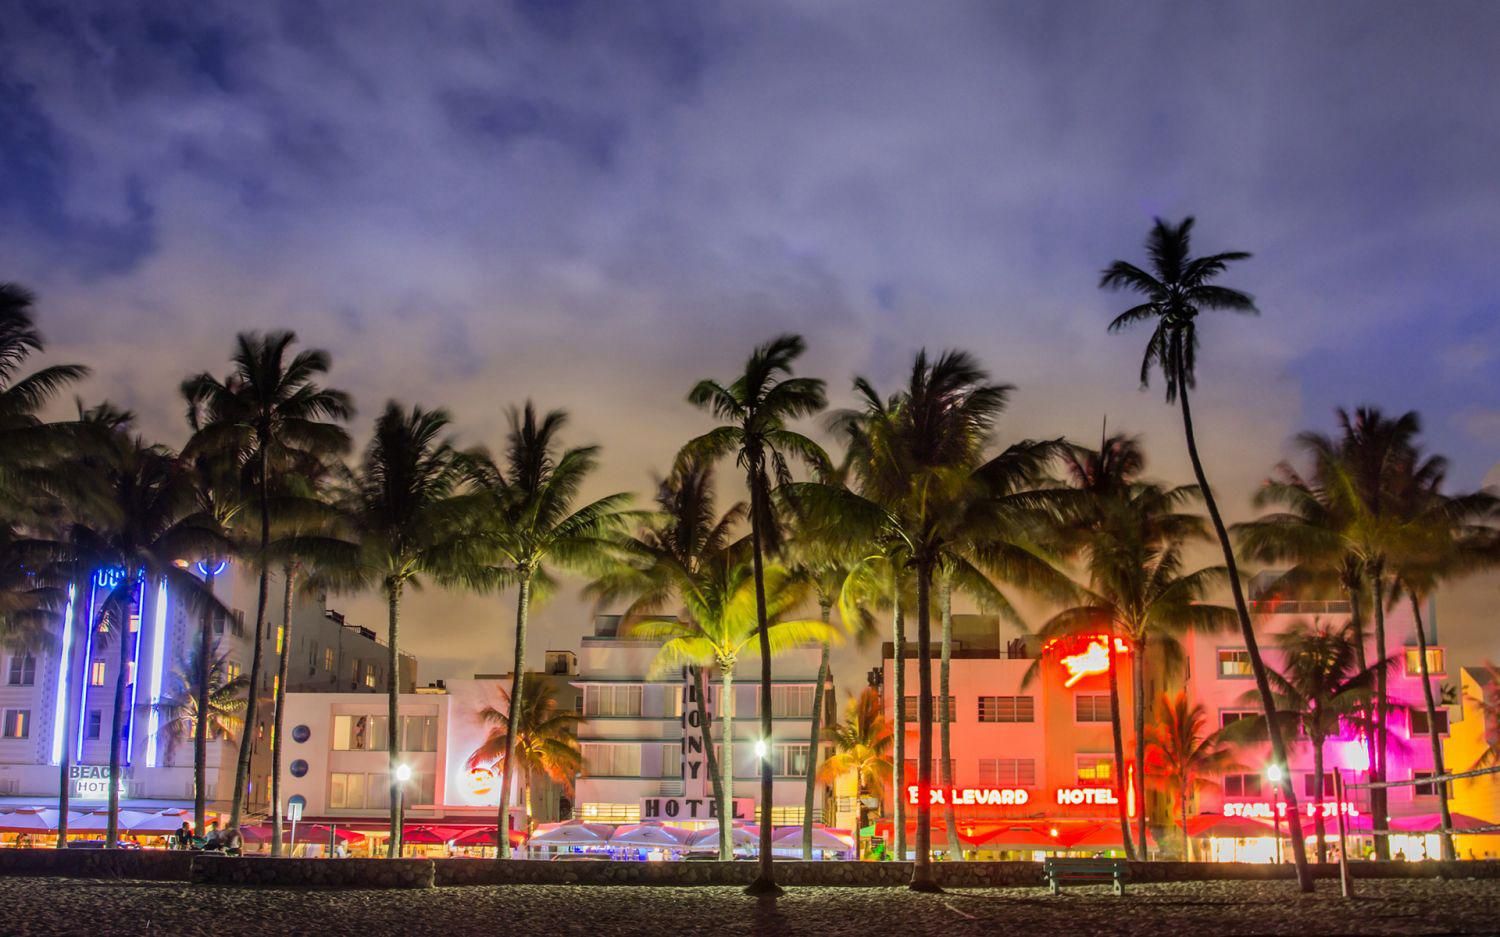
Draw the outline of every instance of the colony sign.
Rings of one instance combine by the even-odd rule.
[[[686,672],[682,694],[682,773],[684,792],[682,796],[659,796],[642,798],[640,805],[641,820],[718,820],[717,804],[712,793],[712,780],[709,776],[707,755],[704,746],[697,686],[691,674]],[[750,821],[754,813],[754,798],[733,798],[729,806],[733,819]],[[703,709],[711,721],[712,711],[709,699],[705,699]]]
[[[106,766],[82,765],[70,765],[69,770],[70,784],[73,798],[81,800],[100,800],[109,798],[110,769]],[[130,775],[128,769],[122,769],[116,785],[121,796],[125,796]]]

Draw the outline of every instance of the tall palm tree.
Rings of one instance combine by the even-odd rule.
[[[834,783],[840,776],[856,774],[858,809],[856,828],[856,857],[861,855],[859,832],[865,826],[866,810],[864,799],[868,796],[879,797],[892,777],[892,729],[884,714],[879,694],[872,688],[868,687],[847,702],[844,720],[828,727],[823,737],[832,742],[835,751],[819,767],[819,775],[825,783]]]
[[[88,369],[80,365],[51,365],[24,375],[20,373],[33,354],[44,351],[43,338],[35,325],[32,312],[36,297],[18,283],[0,282],[0,506],[12,519],[21,508],[28,490],[17,476],[26,468],[53,461],[68,453],[69,436],[57,426],[44,423],[39,414],[43,407],[64,388],[88,375]]]
[[[719,514],[714,491],[714,471],[711,462],[690,460],[678,464],[666,478],[657,480],[656,510],[646,516],[638,534],[622,542],[617,557],[586,590],[602,605],[629,600],[624,619],[629,623],[674,607],[678,621],[693,622],[685,597],[695,592],[705,576],[705,565],[722,559],[733,543],[734,530],[744,521],[747,506],[740,501]],[[714,746],[712,721],[707,711],[708,693],[703,664],[689,664],[706,764],[718,817],[727,817],[730,803]],[[733,860],[732,825],[720,823],[720,860]],[[719,716],[722,721],[727,703],[720,702]]]
[[[1423,458],[1416,443],[1421,421],[1413,411],[1393,418],[1372,407],[1335,411],[1340,429],[1337,437],[1309,431],[1298,436],[1296,442],[1312,462],[1312,472],[1305,477],[1284,462],[1257,496],[1259,506],[1276,505],[1284,509],[1236,529],[1249,555],[1270,562],[1295,564],[1282,580],[1291,587],[1319,588],[1334,580],[1349,598],[1358,635],[1356,647],[1362,665],[1366,655],[1361,616],[1367,591],[1372,616],[1376,660],[1387,657],[1385,617],[1393,587],[1391,563],[1394,557],[1411,553],[1416,532],[1404,516],[1411,492],[1428,486],[1446,470],[1442,459]],[[1372,737],[1371,779],[1385,780],[1389,729],[1377,721]],[[1383,712],[1388,706],[1387,674],[1381,669],[1377,674],[1372,709]],[[1388,790],[1379,786],[1371,790],[1371,809],[1378,817],[1387,815]],[[1389,840],[1383,832],[1375,836],[1376,857],[1389,858]]]
[[[824,383],[817,379],[793,376],[793,364],[806,348],[801,336],[782,335],[754,350],[741,373],[727,386],[713,380],[702,380],[689,392],[689,402],[710,412],[722,425],[690,441],[682,451],[687,458],[719,458],[733,453],[745,472],[750,498],[750,537],[761,659],[761,728],[763,739],[771,737],[771,649],[764,569],[766,552],[776,553],[781,543],[771,498],[773,473],[778,484],[791,481],[789,459],[799,459],[819,469],[829,463],[820,446],[787,426],[791,421],[817,413],[826,406]],[[773,775],[770,760],[761,760],[760,873],[746,890],[750,894],[778,894],[772,862]]]
[[[445,436],[451,420],[446,410],[406,409],[391,400],[375,423],[373,435],[365,451],[344,510],[360,550],[357,568],[348,571],[346,580],[373,582],[386,600],[388,613],[387,734],[391,832],[387,857],[400,856],[403,804],[398,778],[401,746],[399,633],[401,603],[406,590],[420,588],[424,577],[457,582],[467,570],[458,494],[464,475],[457,451]]]
[[[481,453],[473,454],[474,475],[487,522],[481,541],[481,575],[488,584],[517,587],[514,662],[510,699],[528,699],[524,686],[526,642],[530,607],[556,588],[549,567],[596,571],[609,559],[628,516],[625,511],[630,495],[618,493],[581,505],[576,504],[582,486],[598,465],[598,446],[562,449],[558,435],[568,419],[562,410],[551,411],[540,418],[529,400],[522,410],[512,410],[504,460],[498,463]],[[509,807],[516,760],[503,758],[497,858],[509,857]],[[518,739],[519,708],[512,707],[506,739]]]
[[[1189,703],[1185,690],[1171,695],[1163,693],[1157,701],[1155,717],[1149,732],[1149,756],[1145,770],[1163,781],[1163,785],[1174,801],[1183,832],[1183,858],[1191,861],[1191,843],[1187,829],[1188,802],[1201,790],[1218,788],[1215,777],[1241,768],[1235,762],[1232,748],[1224,743],[1217,733],[1208,733],[1203,730],[1207,719],[1204,705]]]
[[[207,666],[198,658],[204,653],[201,645],[191,645],[173,669],[171,690],[154,705],[161,718],[161,730],[166,733],[168,758],[178,742],[189,739],[195,740],[201,733],[212,739],[233,740],[242,730],[246,700],[242,694],[249,684],[247,675],[230,676],[227,654],[215,642],[209,645]],[[201,674],[205,670],[209,673],[207,707],[202,705],[203,698],[200,692]],[[200,832],[204,826],[194,826]]]
[[[480,711],[481,721],[492,725],[485,739],[469,758],[468,767],[493,766],[508,758],[514,758],[524,791],[523,802],[528,836],[531,830],[533,813],[531,798],[535,776],[539,773],[562,785],[571,794],[574,778],[584,765],[575,727],[584,720],[581,713],[562,709],[546,687],[524,684],[526,695],[519,706],[511,707],[509,695],[502,689],[501,708],[487,706]],[[510,716],[513,709],[517,711],[514,719]]]
[[[1180,403],[1186,444],[1197,483],[1223,554],[1234,605],[1267,722],[1275,725],[1275,702],[1243,592],[1233,548],[1198,451],[1190,403],[1190,390],[1196,383],[1197,317],[1202,310],[1252,314],[1257,312],[1250,294],[1212,282],[1232,263],[1249,258],[1247,252],[1227,252],[1194,258],[1190,252],[1190,235],[1194,221],[1191,217],[1174,226],[1157,218],[1145,244],[1152,263],[1150,272],[1126,261],[1114,261],[1102,274],[1100,288],[1129,290],[1143,295],[1144,301],[1117,315],[1108,326],[1112,333],[1147,320],[1155,322],[1142,362],[1141,383],[1145,387],[1153,370],[1160,368],[1166,381],[1166,400]],[[1314,886],[1307,864],[1293,787],[1287,771],[1281,784],[1289,807],[1294,859],[1300,890],[1310,892]],[[1280,733],[1271,732],[1273,755],[1281,765],[1286,761]]]
[[[1277,696],[1280,728],[1290,744],[1298,737],[1306,737],[1313,753],[1315,820],[1318,862],[1326,862],[1326,823],[1323,816],[1325,747],[1327,740],[1338,735],[1345,724],[1368,734],[1382,719],[1372,716],[1372,699],[1378,671],[1393,665],[1394,657],[1362,667],[1357,654],[1357,635],[1349,625],[1337,626],[1328,623],[1299,621],[1293,623],[1275,639],[1283,661],[1280,671],[1272,671],[1271,680]],[[1225,735],[1232,738],[1266,738],[1269,733],[1264,717],[1253,717],[1232,722]]]
[[[215,601],[194,575],[176,565],[179,557],[205,555],[225,549],[223,537],[210,520],[197,512],[191,483],[180,460],[172,452],[129,435],[123,427],[99,437],[95,449],[75,463],[75,471],[54,473],[49,492],[72,507],[65,542],[80,554],[98,562],[97,568],[114,568],[119,575],[100,604],[99,616],[86,627],[100,629],[115,644],[117,656],[110,734],[110,778],[120,777],[121,730],[129,672],[129,652],[140,633],[130,627],[133,609],[137,609],[151,583],[164,581],[188,606]],[[113,847],[118,841],[118,785],[111,782],[106,846]]]
[[[1137,843],[1141,856],[1146,854],[1145,764],[1146,750],[1146,671],[1152,646],[1159,647],[1169,663],[1182,660],[1181,637],[1187,633],[1216,633],[1234,627],[1233,610],[1204,601],[1223,584],[1225,572],[1220,566],[1186,572],[1184,553],[1207,536],[1200,517],[1181,510],[1199,494],[1191,485],[1169,489],[1136,481],[1095,503],[1096,521],[1079,547],[1089,580],[1083,603],[1059,612],[1040,629],[1044,641],[1065,636],[1107,635],[1112,659],[1119,639],[1130,649],[1136,773]]]
[[[253,558],[259,572],[249,692],[245,717],[246,725],[256,726],[269,590],[273,475],[295,455],[334,456],[347,452],[350,442],[347,432],[336,423],[353,416],[353,403],[347,394],[318,384],[330,367],[330,356],[322,350],[304,350],[288,357],[297,336],[292,331],[238,334],[230,374],[222,381],[205,372],[185,379],[181,388],[192,412],[190,422],[197,428],[190,456],[208,452],[239,463],[245,490],[253,491],[259,523],[259,543]],[[255,734],[247,731],[241,736],[229,825],[238,828],[242,816]]]

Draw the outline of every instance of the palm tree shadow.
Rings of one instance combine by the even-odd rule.
[[[788,920],[785,914],[779,910],[777,896],[769,895],[756,897],[756,906],[752,917],[753,923],[752,934],[776,934],[787,933],[790,929]]]

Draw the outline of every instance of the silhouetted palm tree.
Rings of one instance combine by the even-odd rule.
[[[1116,316],[1108,326],[1112,332],[1149,320],[1155,324],[1142,361],[1141,381],[1144,388],[1152,371],[1159,368],[1165,377],[1167,402],[1179,402],[1190,461],[1224,557],[1231,592],[1262,705],[1268,721],[1275,724],[1275,703],[1244,595],[1232,546],[1198,452],[1190,403],[1190,389],[1195,386],[1195,362],[1198,343],[1196,321],[1200,311],[1257,312],[1249,294],[1213,282],[1233,262],[1249,258],[1248,252],[1228,252],[1193,258],[1190,251],[1191,216],[1175,226],[1157,219],[1145,243],[1152,262],[1150,272],[1125,261],[1115,261],[1102,273],[1101,288],[1130,290],[1144,295],[1144,301]],[[1282,783],[1290,814],[1294,861],[1301,891],[1312,891],[1313,883],[1307,864],[1300,822],[1295,809],[1295,793],[1288,771]],[[1273,731],[1272,744],[1278,763],[1285,764],[1281,737]]]
[[[485,739],[468,760],[468,768],[498,764],[508,757],[514,758],[524,790],[523,801],[528,837],[532,828],[533,809],[531,799],[535,775],[540,772],[572,792],[573,780],[584,764],[576,733],[576,726],[584,720],[581,713],[562,709],[544,685],[524,684],[526,694],[520,706],[510,707],[509,696],[503,689],[500,708],[486,706],[480,713],[481,722],[492,725]]]
[[[331,366],[327,352],[307,349],[288,357],[296,333],[282,331],[265,334],[245,333],[238,334],[230,373],[222,382],[206,372],[185,379],[181,391],[190,404],[190,423],[197,428],[189,457],[205,453],[240,464],[244,489],[253,492],[259,521],[259,546],[251,558],[259,572],[249,692],[245,717],[246,725],[256,726],[269,587],[273,473],[285,467],[295,455],[332,459],[349,450],[349,434],[334,422],[348,419],[353,413],[353,404],[346,393],[322,387],[318,382]],[[255,732],[242,732],[229,825],[233,828],[240,826]]]
[[[522,411],[512,410],[504,460],[498,463],[481,453],[472,454],[473,471],[485,520],[479,543],[481,569],[476,572],[488,585],[517,587],[515,650],[510,699],[528,699],[524,685],[526,640],[530,607],[556,588],[549,566],[585,571],[600,569],[610,556],[627,519],[628,494],[618,493],[581,505],[575,504],[583,484],[597,468],[598,446],[561,449],[558,435],[568,419],[563,411],[551,411],[540,419],[529,400]],[[509,856],[509,810],[514,760],[503,758],[497,858]],[[514,720],[507,730],[507,738],[521,738]],[[519,718],[519,708],[511,713],[512,720]]]
[[[56,425],[44,423],[39,414],[43,407],[64,388],[88,375],[88,369],[79,365],[51,365],[24,375],[20,373],[32,355],[44,351],[44,342],[31,316],[35,298],[29,290],[16,283],[0,282],[0,508],[11,521],[28,512],[27,497],[32,490],[17,476],[28,468],[51,462],[68,453],[69,436]]]
[[[244,674],[231,677],[226,653],[215,642],[209,645],[207,665],[198,659],[202,653],[201,645],[191,645],[172,671],[171,690],[154,705],[160,717],[160,729],[167,737],[166,755],[170,756],[177,743],[189,739],[195,740],[200,734],[210,739],[233,741],[242,730],[246,701],[242,694],[247,687],[248,677]],[[207,706],[203,708],[199,689],[202,674],[205,670],[208,674]],[[199,713],[207,713],[206,718],[200,718]],[[195,825],[200,832],[205,827]]]
[[[1149,754],[1145,769],[1163,781],[1166,789],[1174,801],[1183,831],[1183,858],[1191,861],[1191,846],[1187,828],[1188,802],[1200,790],[1218,788],[1214,777],[1241,768],[1235,763],[1233,750],[1222,741],[1217,733],[1205,733],[1206,711],[1202,704],[1189,704],[1185,690],[1171,695],[1163,693],[1157,701],[1155,717],[1149,732]]]
[[[750,499],[751,550],[761,654],[761,737],[771,737],[771,652],[764,578],[764,553],[778,551],[780,540],[771,498],[773,473],[778,484],[791,481],[789,459],[799,459],[817,468],[827,467],[827,457],[813,441],[787,427],[791,421],[817,413],[827,405],[822,380],[792,377],[792,365],[806,347],[800,336],[782,335],[755,349],[742,372],[727,386],[712,380],[701,380],[688,395],[689,402],[711,412],[722,425],[690,441],[682,450],[685,458],[711,459],[733,454],[745,472]],[[747,889],[749,894],[775,894],[780,892],[774,878],[772,847],[773,774],[770,760],[761,761],[760,873]]]

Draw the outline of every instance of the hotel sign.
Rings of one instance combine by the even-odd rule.
[[[1110,788],[1094,788],[1073,787],[1056,789],[1056,804],[1065,806],[1078,805],[1117,805],[1118,801],[1115,791]]]
[[[682,733],[682,775],[684,790],[683,796],[658,796],[642,798],[640,802],[641,820],[718,820],[717,803],[714,799],[698,704],[698,690],[690,671],[685,671],[680,722]],[[729,806],[733,820],[752,820],[755,810],[754,798],[733,798]],[[712,696],[704,700],[704,710],[711,724],[713,716]]]
[[[80,765],[69,765],[69,776],[72,798],[80,800],[106,800],[109,795],[110,769],[106,766]],[[120,776],[117,781],[117,788],[121,796],[126,796],[128,782],[130,775],[129,770],[122,768]]]
[[[1025,805],[1029,800],[1029,793],[1026,789],[1010,788],[935,788],[929,788],[929,802],[933,805],[973,806],[982,805],[993,805],[1016,806]],[[914,805],[920,803],[920,786],[910,784],[907,788],[908,803]]]
[[[1223,804],[1222,812],[1225,817],[1242,817],[1256,819],[1284,819],[1288,812],[1286,803],[1279,801],[1273,804],[1268,802],[1228,802]],[[1353,803],[1346,801],[1338,802],[1326,801],[1321,804],[1313,802],[1305,803],[1302,811],[1307,818],[1315,818],[1320,810],[1324,818],[1335,819],[1339,813],[1352,817],[1361,815]]]

